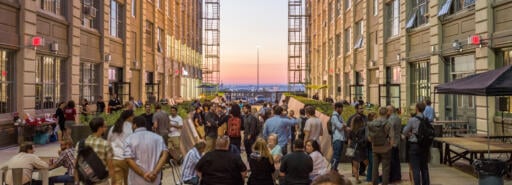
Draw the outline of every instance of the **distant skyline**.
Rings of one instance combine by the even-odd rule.
[[[260,84],[287,84],[287,0],[259,0],[255,1],[241,0],[222,0],[220,6],[220,13],[221,17],[220,26],[220,45],[220,78],[223,84],[256,84],[257,80],[256,64],[257,62],[257,46],[259,46],[260,56]]]

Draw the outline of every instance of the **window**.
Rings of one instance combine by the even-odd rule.
[[[156,0],[156,5],[157,9],[159,9],[165,6],[163,6],[163,1],[165,0]]]
[[[362,76],[362,72],[356,71],[355,74],[355,80],[353,85],[350,85],[350,99],[354,99],[355,98],[359,99],[363,99],[363,95],[365,94],[364,89],[364,81]]]
[[[331,39],[329,39],[328,46],[328,56],[330,60],[332,58],[334,53],[333,48],[333,40]]]
[[[341,0],[337,0],[336,3],[335,12],[335,16],[337,17],[341,15]]]
[[[380,0],[373,0],[373,15],[376,16],[378,15],[378,1]]]
[[[428,9],[428,0],[411,0],[411,6],[412,8],[409,16],[409,20],[407,22],[406,28],[412,28],[420,26],[425,24],[428,23],[428,15],[427,17]]]
[[[90,102],[92,102],[96,101],[96,98],[99,94],[99,88],[98,81],[97,77],[100,70],[98,65],[91,63],[82,62],[81,64],[80,62],[80,85],[79,83],[80,91],[80,99],[86,99]]]
[[[362,48],[363,42],[363,33],[364,29],[362,20],[357,22],[356,21],[355,28],[355,37],[353,38],[357,39],[355,43],[354,49]]]
[[[454,14],[462,10],[467,9],[474,6],[475,2],[475,0],[446,0],[442,6],[438,14],[438,16],[440,16],[450,14]]]
[[[163,51],[162,45],[163,41],[163,40],[165,37],[165,33],[163,29],[161,28],[157,28],[157,51],[160,53],[164,52]]]
[[[333,20],[334,15],[332,14],[334,13],[333,10],[333,5],[332,7],[333,3],[331,2],[329,2],[328,7],[328,23],[330,24]]]
[[[400,84],[401,82],[400,76],[401,74],[401,70],[400,66],[395,66],[391,67],[387,67],[387,83],[394,84]]]
[[[132,0],[131,3],[131,13],[132,17],[135,17],[136,15],[136,0]]]
[[[155,47],[154,46],[153,41],[154,40],[153,37],[153,23],[152,23],[148,21],[146,21],[145,34],[145,46],[151,48]]]
[[[424,100],[429,99],[430,101],[430,69],[429,62],[427,61],[421,61],[423,62],[418,62],[411,64],[411,98],[412,102],[420,102]]]
[[[386,28],[386,30],[387,38],[399,35],[400,27],[400,12],[399,8],[400,4],[399,5],[399,0],[394,0],[390,3],[386,4],[386,9],[387,17],[386,15],[387,24],[385,24]]]
[[[110,25],[110,32],[112,36],[120,38],[123,36],[123,26],[122,22],[123,18],[123,6],[120,4],[115,0],[111,0],[111,4]]]
[[[82,26],[89,28],[96,29],[98,28],[98,24],[99,22],[97,18],[97,10],[99,5],[99,1],[97,0],[81,0],[82,4],[82,10],[81,14],[82,20]]]
[[[63,1],[61,0],[41,0],[41,9],[45,10],[46,11],[50,12],[57,15],[63,15],[62,9],[61,8],[63,5]]]
[[[506,48],[505,51],[502,51],[499,57],[502,57],[502,66],[505,66],[512,65],[512,48]],[[511,102],[512,96],[509,96],[505,98],[507,98],[508,106],[508,112],[512,112],[512,104]],[[495,109],[499,110],[499,103],[495,103],[497,104],[497,108]],[[498,100],[498,97],[496,97],[496,102],[500,102]]]
[[[346,10],[350,9],[351,5],[351,0],[346,0],[344,1],[345,3],[345,10]]]
[[[36,67],[35,92],[35,109],[47,109],[56,108],[56,103],[65,99],[66,98],[62,96],[64,88],[63,80],[65,77],[64,72],[65,72],[62,68],[63,64],[62,59],[56,57],[46,56],[37,56]]]
[[[13,86],[15,77],[15,71],[14,67],[15,63],[14,57],[14,53],[6,50],[0,50],[0,68],[1,72],[0,81],[0,114],[5,113],[12,112],[15,108],[14,90],[15,86]]]
[[[344,53],[346,53],[350,52],[351,48],[350,44],[351,42],[350,43],[351,33],[351,28],[347,28],[346,30],[345,28],[344,35]]]
[[[336,34],[335,39],[335,54],[336,56],[340,56],[341,54],[341,36],[338,32],[338,34]]]

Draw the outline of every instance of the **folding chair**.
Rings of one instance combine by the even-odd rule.
[[[182,181],[181,172],[181,168],[177,161],[175,159],[171,158],[170,157],[169,161],[171,172],[171,174],[173,178],[174,184],[178,185],[185,184]]]

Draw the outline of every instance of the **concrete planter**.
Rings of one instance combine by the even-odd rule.
[[[323,128],[323,131],[324,135],[320,137],[320,142],[319,142],[321,150],[325,157],[329,160],[332,158],[332,144],[331,137],[328,133],[327,128],[327,123],[329,119],[329,116],[322,113],[318,111],[316,111],[316,116],[321,119]],[[293,98],[289,97],[286,97],[290,99],[288,99],[288,108],[289,110],[293,110],[297,113],[298,113],[300,109],[304,107],[304,103],[301,102]],[[399,151],[400,155],[400,161],[402,162],[406,162],[407,157],[406,142],[405,140],[401,140],[401,143]],[[344,145],[342,155],[342,162],[349,162],[348,158],[344,156],[345,151],[347,147],[348,146]],[[281,101],[285,99],[285,96],[281,96]]]
[[[73,125],[71,128],[71,137],[73,142],[78,142],[83,139],[87,138],[91,133],[91,131],[89,125],[85,125],[82,124],[78,125]]]

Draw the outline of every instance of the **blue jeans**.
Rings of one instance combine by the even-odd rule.
[[[341,159],[341,157],[343,149],[344,141],[339,140],[335,140],[333,143],[333,154],[331,162],[331,170],[339,171],[338,170],[338,165]]]
[[[399,148],[397,147],[393,147],[391,151],[391,159],[390,174],[390,178],[389,182],[393,182],[401,180],[401,171],[399,153]]]
[[[188,180],[184,181],[184,184],[198,185],[199,183],[199,177],[197,176],[194,177]]]
[[[62,175],[58,176],[53,176],[49,178],[49,185],[54,185],[56,183],[64,183],[64,184],[68,183],[72,183],[74,182],[74,178],[73,176],[65,175]]]
[[[372,181],[372,177],[373,163],[373,152],[371,147],[369,147],[368,152],[368,158],[369,162],[367,168],[367,173],[366,178],[367,182],[371,182]]]
[[[410,164],[412,169],[413,175],[413,181],[415,185],[430,185],[429,177],[428,164],[428,152],[425,152],[419,145],[415,143],[411,143],[410,146],[409,150],[409,154]]]

